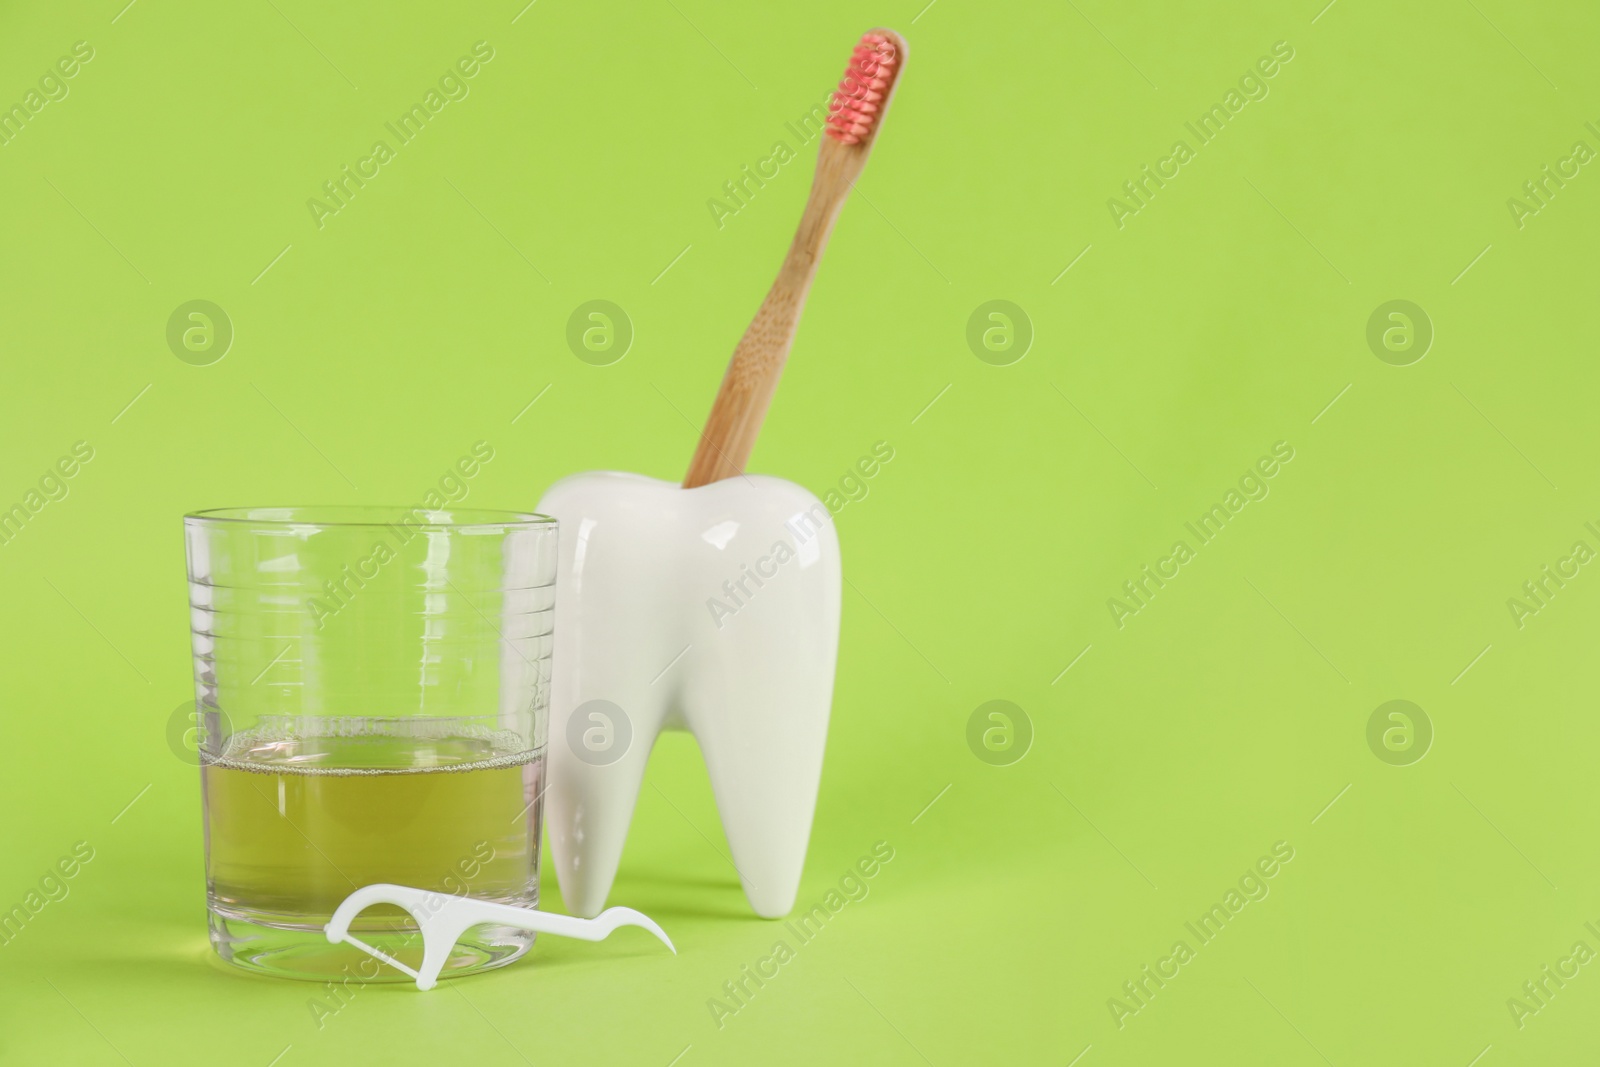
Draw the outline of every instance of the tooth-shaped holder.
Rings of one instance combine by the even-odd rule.
[[[837,537],[827,508],[806,489],[776,478],[745,474],[690,489],[636,474],[597,472],[568,477],[548,489],[538,509],[560,520],[560,541],[549,748],[548,832],[564,902],[575,914],[595,916],[603,908],[614,879],[652,745],[662,728],[687,728],[701,748],[736,870],[753,910],[765,918],[783,917],[794,905],[812,823],[826,737],[838,645],[841,579]]]
[[[638,926],[650,931],[676,953],[673,943],[656,923],[637,911],[623,907],[611,908],[593,919],[567,916],[393,884],[377,883],[358,889],[341,903],[324,929],[330,943],[347,943],[414,978],[419,990],[433,989],[454,945],[465,931],[472,926],[490,924],[591,941],[601,941],[620,926]],[[349,927],[356,916],[369,907],[382,903],[400,906],[413,916],[423,937],[424,955],[420,970],[412,968],[349,934]]]

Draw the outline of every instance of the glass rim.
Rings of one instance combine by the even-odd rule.
[[[269,528],[310,527],[322,529],[357,528],[388,528],[402,523],[413,528],[445,530],[555,527],[557,519],[540,513],[481,508],[450,508],[430,509],[417,506],[347,505],[306,505],[302,506],[253,506],[204,509],[186,513],[183,517],[185,524],[209,525],[236,524]]]

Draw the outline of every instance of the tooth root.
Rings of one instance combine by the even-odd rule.
[[[628,545],[614,543],[613,530],[581,532],[576,522],[570,532],[584,537],[583,557],[574,569],[574,545],[568,542],[569,527],[560,511],[545,510],[561,519],[561,570],[558,580],[548,745],[550,781],[545,815],[564,905],[573,914],[591,919],[603,910],[616,874],[652,747],[661,728],[671,690],[651,683],[654,673],[672,654],[657,651],[662,637],[640,599],[648,584],[649,559],[630,554]],[[547,498],[540,507],[560,504]]]
[[[574,476],[551,487],[538,509],[561,520],[561,553],[550,730],[549,832],[565,904],[573,913],[591,917],[603,909],[615,875],[653,741],[670,709],[696,737],[704,757],[733,860],[752,908],[763,917],[781,917],[793,907],[804,862],[820,776],[837,652],[840,582],[837,540],[826,508],[804,489],[777,479],[751,475],[691,490],[640,476],[605,473]],[[569,742],[572,717],[596,697],[623,707],[633,734],[625,755],[608,765],[581,758]],[[764,567],[777,573],[730,599],[723,585],[748,573],[782,541],[793,557]],[[714,616],[707,601],[715,596],[737,610]],[[784,525],[805,512],[814,525]]]
[[[564,905],[571,914],[590,919],[602,912],[616,875],[659,722],[658,714],[654,728],[641,722],[639,716],[631,716],[632,737],[628,751],[614,763],[595,766],[580,759],[569,749],[564,732],[553,736],[549,747],[551,780],[547,800],[547,826]],[[623,707],[641,707],[638,702],[627,704],[624,696],[607,698]],[[585,701],[574,701],[562,723]],[[552,730],[557,717],[552,714]]]
[[[730,676],[718,697],[690,698],[689,726],[699,741],[734,864],[753,910],[765,919],[785,916],[793,907],[806,855],[820,777],[832,680],[832,664],[817,664],[800,655],[777,663],[740,664],[737,650],[724,665]],[[765,639],[775,628],[741,613],[738,621]],[[766,606],[759,598],[750,604],[749,615]]]

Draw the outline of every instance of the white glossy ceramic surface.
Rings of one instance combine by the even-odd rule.
[[[537,509],[560,520],[560,550],[551,707],[547,823],[558,876],[567,910],[586,917],[600,913],[611,889],[652,745],[662,728],[687,728],[700,745],[735,866],[751,906],[762,917],[783,917],[794,905],[814,812],[829,717],[838,644],[841,578],[837,537],[826,507],[800,485],[752,474],[692,489],[634,474],[597,471],[568,477],[550,488]]]

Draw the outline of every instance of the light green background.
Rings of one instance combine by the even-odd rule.
[[[667,1063],[1552,1064],[1593,1054],[1600,976],[1589,964],[1519,1030],[1506,1002],[1600,923],[1594,700],[1600,581],[1587,566],[1519,629],[1506,601],[1600,525],[1594,329],[1600,178],[1591,162],[1519,230],[1506,202],[1600,125],[1593,5],[1494,1],[1189,4],[740,4],[719,0],[369,5],[10,3],[0,21],[0,102],[18,100],[78,40],[95,56],[0,154],[1,506],[20,500],[77,440],[95,457],[0,553],[5,623],[0,909],[16,904],[80,840],[96,858],[0,952],[0,1062],[22,1064]],[[598,467],[679,476],[733,344],[765,291],[800,210],[814,153],[785,130],[837,77],[854,36],[875,23],[902,29],[913,52],[887,131],[840,225],[752,466],[825,492],[881,440],[896,456],[837,517],[848,579],[834,719],[801,901],[813,902],[880,839],[896,859],[721,1030],[705,1005],[783,930],[750,916],[726,859],[703,769],[684,735],[659,745],[613,898],[660,918],[682,949],[675,959],[628,933],[596,946],[549,940],[518,966],[430,993],[368,987],[319,1031],[305,985],[244,977],[214,963],[204,936],[198,776],[167,749],[166,718],[190,692],[180,513],[203,505],[415,501],[478,439],[496,448],[468,502],[526,509],[556,477]],[[1279,440],[1294,461],[1121,630],[1105,604]],[[320,231],[305,204],[480,39],[495,58]],[[1279,40],[1294,59],[1122,229],[1106,205]],[[1280,840],[1295,859],[1121,1029],[1107,1004]],[[626,359],[595,368],[567,350],[567,316],[591,298],[625,307],[637,334]],[[197,298],[225,307],[237,336],[220,363],[186,366],[164,341],[172,309]],[[1395,368],[1367,349],[1367,317],[1392,298],[1419,303],[1437,331],[1426,359]],[[1036,734],[1020,763],[991,767],[966,746],[968,715],[993,698],[1020,704]],[[989,366],[964,341],[972,309],[998,298],[1025,308],[1036,337],[1020,363]],[[1391,698],[1422,706],[1436,734],[1420,763],[1387,766],[1366,745],[1368,716]],[[718,230],[706,201],[782,138],[800,155]]]

